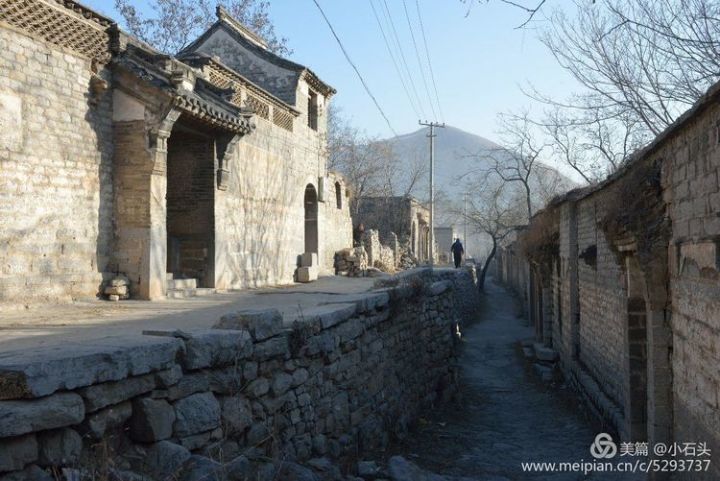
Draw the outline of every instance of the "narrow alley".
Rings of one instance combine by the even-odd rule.
[[[533,331],[518,314],[517,302],[506,289],[489,277],[486,283],[481,312],[476,323],[465,327],[463,351],[461,355],[461,398],[422,422],[417,431],[413,432],[395,454],[400,454],[432,472],[485,481],[547,480],[553,481],[608,480],[630,481],[647,479],[642,474],[593,473],[586,476],[578,472],[523,472],[521,463],[536,462],[594,462],[589,449],[595,437],[603,429],[589,417],[573,392],[564,386],[546,385],[534,374],[522,354],[520,342],[533,336]]]

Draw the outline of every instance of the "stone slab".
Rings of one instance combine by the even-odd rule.
[[[196,328],[185,331],[170,330],[142,331],[145,336],[154,337],[183,338],[185,348],[181,363],[184,369],[191,370],[228,365],[251,356],[253,351],[253,343],[249,332],[245,331],[219,329]]]
[[[134,377],[119,381],[99,384],[80,389],[78,393],[84,398],[87,412],[93,412],[111,405],[118,404],[141,394],[152,391],[156,386],[156,379],[155,374],[146,374],[148,375]]]
[[[357,311],[357,303],[339,303],[337,304],[332,304],[317,306],[302,312],[301,316],[296,319],[300,322],[318,322],[323,329],[327,329],[349,319],[355,315]]]
[[[283,325],[283,317],[279,310],[273,308],[268,309],[246,309],[240,310],[224,315],[220,319],[212,328],[217,329],[242,330],[249,331],[254,341],[261,341],[274,336],[281,332]]]
[[[40,431],[70,426],[82,422],[85,416],[85,408],[82,398],[76,393],[59,393],[48,397],[32,400],[22,400],[0,401],[0,438],[10,437]]]
[[[178,339],[168,338],[153,338],[138,336],[130,339],[101,339],[88,343],[64,342],[46,346],[37,349],[0,353],[0,400],[27,398],[46,396],[60,390],[69,390],[109,381],[114,381],[171,367],[182,344]]]

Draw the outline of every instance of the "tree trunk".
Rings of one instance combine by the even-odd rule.
[[[532,212],[532,208],[531,193],[530,188],[528,183],[524,183],[524,185],[526,192],[526,201],[528,216],[528,222],[531,222],[533,213]]]
[[[478,280],[478,289],[482,291],[484,288],[484,284],[488,267],[490,264],[496,253],[497,245],[496,239],[493,236],[493,247],[484,264]]]

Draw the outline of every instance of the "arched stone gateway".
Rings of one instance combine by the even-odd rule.
[[[305,230],[304,235],[305,243],[305,247],[304,251],[307,253],[318,253],[318,198],[316,189],[312,184],[308,184],[305,189],[304,200],[304,208]]]

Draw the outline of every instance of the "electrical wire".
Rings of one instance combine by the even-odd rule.
[[[394,66],[396,72],[401,82],[404,91],[416,116],[419,118],[421,116],[418,107],[416,106],[408,87],[397,60],[393,52],[381,21],[375,6],[373,0],[369,0],[371,7],[390,57]]]
[[[370,89],[355,63],[352,60],[332,24],[319,3],[318,0],[311,0],[314,2],[332,33],[346,59],[356,73],[367,93],[386,122],[393,135],[397,136],[398,134],[392,125],[389,119],[380,105],[377,99],[373,94]]]

